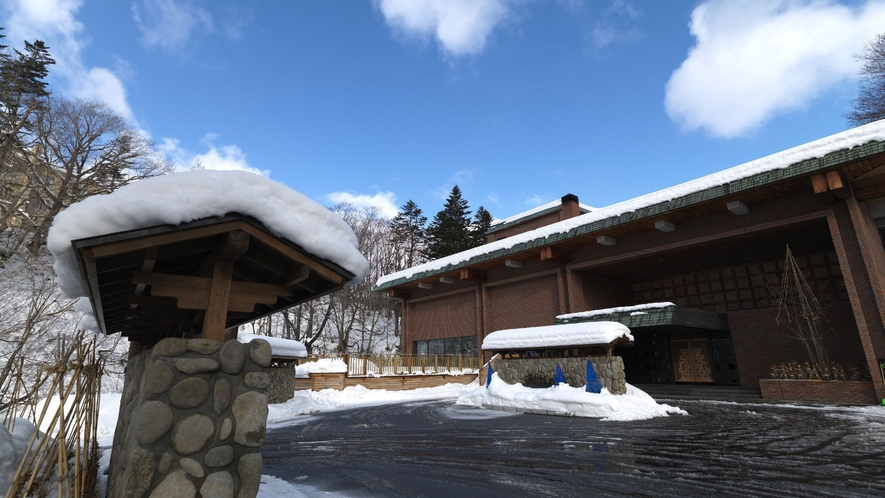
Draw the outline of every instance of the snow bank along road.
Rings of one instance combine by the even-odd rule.
[[[687,401],[678,401],[691,415],[630,422],[605,422],[592,419],[504,413],[456,406],[451,402],[415,402],[312,415],[299,424],[270,430],[263,448],[265,474],[342,496],[381,497],[441,497],[480,496],[485,498],[535,496],[773,496],[885,496],[885,408],[824,408]]]

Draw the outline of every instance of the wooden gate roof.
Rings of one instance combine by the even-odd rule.
[[[238,214],[229,214],[223,217],[203,219],[175,226],[167,225],[111,234],[73,241],[89,290],[91,303],[100,329],[105,334],[120,333],[131,340],[148,345],[168,336],[192,336],[209,327],[219,330],[236,326],[332,292],[339,289],[355,275],[331,261],[316,257],[295,244],[272,234],[256,219]]]

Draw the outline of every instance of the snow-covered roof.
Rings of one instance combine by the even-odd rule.
[[[495,219],[491,224],[491,228],[497,228],[498,226],[507,224],[527,218],[531,217],[533,215],[549,210],[553,210],[560,207],[562,204],[561,198],[547,203],[543,204],[503,219]],[[579,207],[582,212],[587,212],[597,209],[579,202]]]
[[[592,211],[588,213],[506,238],[381,277],[375,286],[379,290],[437,273],[467,266],[473,261],[505,256],[515,251],[551,243],[584,233],[610,221],[616,225],[619,216],[634,213],[627,217],[631,221],[638,218],[634,212],[644,210],[658,214],[666,208],[665,203],[694,194],[710,191],[713,197],[725,195],[758,185],[754,182],[728,189],[717,189],[721,186],[747,179],[756,175],[789,168],[804,161],[823,157],[828,154],[850,149],[872,142],[885,142],[885,119],[842,132],[684,183]],[[819,164],[817,168],[823,168],[831,164]],[[852,159],[849,157],[839,157],[840,161]],[[654,206],[660,206],[660,210],[650,209]],[[876,152],[881,152],[882,147],[877,147]]]
[[[482,349],[486,351],[564,347],[574,346],[607,345],[623,337],[632,342],[633,338],[628,327],[616,322],[600,321],[502,330],[490,333],[483,341]]]
[[[657,309],[676,306],[673,302],[656,302],[630,306],[616,307],[579,312],[559,315],[555,318],[558,320],[565,320],[575,318],[587,318],[595,316],[615,314],[616,313],[640,313],[652,309]]]
[[[242,343],[248,343],[256,339],[262,339],[267,341],[271,348],[271,353],[273,357],[291,358],[303,358],[307,357],[307,350],[305,346],[302,342],[294,340],[279,338],[239,332],[237,335],[237,340]]]
[[[198,170],[178,173],[141,180],[120,188],[111,194],[88,197],[57,215],[47,238],[47,244],[55,259],[54,267],[59,285],[64,295],[69,298],[87,296],[87,291],[71,241],[132,230],[164,225],[176,225],[204,218],[221,217],[229,213],[238,213],[256,218],[270,232],[295,244],[312,255],[332,262],[354,274],[353,283],[361,281],[368,273],[368,262],[358,249],[357,239],[348,224],[324,206],[282,184],[259,175],[241,171]]]

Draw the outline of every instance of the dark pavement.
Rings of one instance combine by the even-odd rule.
[[[743,404],[694,401],[669,401],[691,414],[633,422],[605,422],[592,419],[504,413],[454,406],[453,402],[406,403],[320,414],[299,425],[270,430],[263,448],[264,474],[346,496],[385,497],[443,497],[628,496],[692,497],[697,496],[885,496],[885,408],[794,407],[766,404]]]

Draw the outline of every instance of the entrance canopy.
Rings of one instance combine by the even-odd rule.
[[[680,307],[671,302],[659,302],[639,305],[593,310],[556,316],[556,324],[568,324],[590,322],[600,322],[611,321],[623,324],[631,329],[637,328],[665,326],[669,325],[719,331],[729,331],[727,318],[725,314]]]
[[[608,321],[589,322],[502,330],[490,333],[484,340],[481,348],[485,351],[505,351],[551,349],[594,347],[604,346],[610,349],[619,345],[631,345],[633,341],[629,328],[622,324]]]

